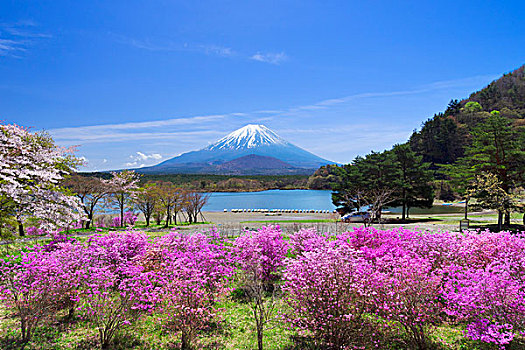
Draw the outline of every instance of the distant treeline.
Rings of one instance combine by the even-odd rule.
[[[140,178],[141,184],[159,181],[170,182],[177,186],[182,188],[205,192],[236,192],[259,191],[271,189],[309,189],[308,182],[309,176],[305,175],[255,175],[251,176],[245,175],[217,175],[195,174],[169,174],[159,175],[143,174]],[[88,173],[80,173],[84,176],[95,177],[110,179],[112,174],[106,172],[92,172]]]

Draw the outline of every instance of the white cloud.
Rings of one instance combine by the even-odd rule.
[[[162,155],[161,155],[157,153],[153,153],[149,155],[145,154],[141,152],[136,152],[138,156],[139,159],[146,160],[150,159],[154,160],[158,160],[162,159]]]
[[[263,53],[258,52],[250,57],[253,60],[266,63],[275,64],[279,64],[287,60],[288,56],[283,52],[277,53]]]
[[[23,53],[28,51],[29,47],[36,43],[37,40],[44,38],[50,38],[51,35],[44,33],[36,32],[35,30],[36,24],[29,21],[22,21],[17,23],[0,23],[0,56],[5,56],[16,58],[20,58]]]
[[[216,55],[226,57],[233,56],[236,54],[234,50],[228,47],[226,47],[215,45],[201,45],[196,48],[200,49],[205,53],[211,55]]]
[[[25,41],[23,40],[18,40],[0,39],[0,56],[7,56],[18,57],[16,53],[19,52],[25,52],[26,50],[25,45]]]
[[[147,165],[152,163],[151,160],[154,163],[159,160],[163,158],[161,154],[157,153],[155,153],[147,154],[143,152],[137,151],[136,154],[133,154],[128,157],[132,160],[124,164],[127,167],[136,167],[141,168],[146,166]]]
[[[380,110],[368,111],[365,107],[371,104],[381,105],[382,99],[407,97],[412,98],[431,93],[446,94],[455,89],[471,91],[473,87],[479,87],[494,79],[494,75],[487,75],[446,81],[441,81],[406,89],[377,92],[368,92],[317,101],[307,104],[280,109],[262,108],[253,111],[183,117],[162,120],[53,129],[49,131],[55,140],[63,145],[82,144],[87,156],[91,159],[98,159],[97,163],[102,168],[116,169],[124,163],[114,160],[128,157],[126,167],[149,166],[180,153],[201,148],[211,141],[220,138],[233,129],[247,123],[267,123],[288,140],[323,157],[343,162],[350,160],[353,155],[366,153],[371,149],[389,147],[394,143],[406,139],[415,127],[419,125],[420,119],[414,119],[414,123],[389,122],[386,118],[391,117]],[[321,118],[331,122],[323,124],[317,123]],[[366,120],[367,124],[359,126],[361,120]],[[100,161],[104,156],[110,160]],[[139,144],[142,150],[136,151]],[[109,145],[101,148],[99,144]],[[381,124],[372,125],[374,121]]]
[[[141,168],[146,166],[146,164],[142,163],[138,164],[140,163],[137,161],[133,161],[135,162],[129,162],[125,163],[125,166],[128,167]]]
[[[171,41],[165,41],[161,43],[148,40],[141,40],[118,35],[116,35],[117,41],[124,44],[129,45],[137,49],[162,52],[174,52],[181,51],[202,53],[208,55],[213,55],[225,57],[232,57],[238,54],[231,48],[219,45],[211,44],[194,44],[186,43],[182,44]]]
[[[82,143],[84,145],[91,143],[98,143],[121,142],[135,140],[160,140],[158,139],[173,140],[189,139],[201,136],[215,137],[223,135],[223,132],[212,130],[183,131],[177,132],[141,132],[137,133],[131,132],[113,132],[94,134],[85,133],[84,130],[75,130],[70,134],[64,134],[60,132],[50,131],[51,134],[57,142],[78,143]]]
[[[406,90],[361,93],[342,97],[323,100],[307,105],[292,107],[280,110],[268,109],[263,109],[250,112],[237,112],[226,114],[220,114],[175,118],[163,120],[77,127],[58,128],[49,130],[54,139],[61,142],[89,144],[94,143],[122,142],[133,140],[177,140],[181,142],[186,142],[194,140],[199,137],[210,139],[223,136],[224,131],[218,130],[217,125],[226,125],[226,121],[234,119],[241,119],[247,122],[259,122],[271,120],[276,118],[300,116],[306,113],[314,113],[357,100],[364,99],[398,96],[414,95],[431,91],[441,90],[459,86],[483,84],[494,78],[494,74],[446,81],[436,82]],[[176,130],[168,129],[177,126]],[[185,127],[185,130],[180,130],[180,127]]]
[[[248,60],[248,59],[276,65],[288,60],[288,56],[283,52],[274,53],[270,52],[263,53],[259,51],[254,54],[249,54],[237,51],[232,48],[225,46],[213,44],[179,43],[170,40],[161,42],[148,39],[142,40],[114,34],[114,36],[118,42],[132,47],[137,49],[158,52],[193,52],[213,56],[218,56],[228,58],[236,58],[244,60]]]

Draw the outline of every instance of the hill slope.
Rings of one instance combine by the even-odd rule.
[[[473,127],[488,117],[491,111],[496,110],[500,111],[502,115],[512,120],[515,127],[520,128],[525,126],[525,65],[494,81],[480,91],[471,94],[469,98],[460,101],[452,99],[445,112],[436,114],[425,122],[421,130],[413,133],[409,141],[412,149],[424,157],[424,161],[436,164],[451,164],[464,154],[464,150],[470,143],[470,132]]]
[[[216,173],[234,175],[263,175],[270,174],[275,175],[277,172],[280,175],[296,175],[303,174],[307,175],[311,174],[310,169],[296,168],[285,162],[273,157],[254,155],[256,154],[250,154],[216,166]]]

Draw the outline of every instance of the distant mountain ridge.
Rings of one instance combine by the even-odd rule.
[[[298,168],[294,167],[287,163],[273,157],[251,154],[221,164],[216,166],[217,171],[227,173],[231,175],[263,175],[274,174],[278,171],[280,175],[311,175],[311,169]]]
[[[192,173],[199,174],[238,174],[247,175],[264,174],[273,175],[296,174],[311,174],[321,166],[335,163],[319,157],[290,143],[265,126],[249,124],[229,134],[208,146],[197,151],[191,151],[165,161],[154,166],[137,169],[138,172],[156,174]]]

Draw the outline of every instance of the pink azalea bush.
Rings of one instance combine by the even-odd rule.
[[[26,228],[26,234],[29,236],[43,236],[49,233],[45,230],[44,229],[33,226],[31,226]]]
[[[52,254],[44,251],[23,252],[18,256],[8,256],[0,261],[0,299],[7,308],[11,309],[19,321],[23,341],[29,340],[35,329],[41,324],[49,320],[60,308],[60,302],[63,291],[60,266]]]
[[[279,291],[278,281],[280,280],[284,266],[284,262],[288,249],[288,245],[279,226],[267,226],[255,231],[246,231],[239,237],[235,240],[234,244],[238,260],[239,272],[240,293],[248,302],[252,312],[257,336],[258,349],[262,350],[263,346],[264,330],[267,323],[274,317],[275,303],[275,296]],[[271,292],[271,297],[266,296]]]
[[[130,226],[134,226],[135,223],[138,218],[137,214],[136,216],[132,211],[128,211],[124,213],[123,220],[124,224],[122,226],[121,222],[121,218],[119,217],[114,217],[112,220],[112,226],[115,227],[120,227],[129,225]],[[100,226],[98,227],[102,227],[104,226]]]
[[[288,245],[285,241],[281,230],[279,226],[268,226],[255,231],[247,231],[235,240],[234,244],[238,252],[239,261],[242,270],[252,273],[259,279],[264,282],[270,282],[279,278],[279,271],[283,265],[283,262],[288,250]]]
[[[181,333],[182,349],[190,348],[198,331],[207,328],[212,321],[218,321],[219,310],[215,305],[229,293],[228,282],[234,273],[234,259],[228,247],[215,239],[218,237],[201,234],[185,235],[173,230],[167,235],[156,240],[150,252],[149,261],[149,268],[156,273],[156,281],[161,287],[161,303],[159,309],[163,325],[167,328]],[[216,240],[212,243],[212,239]]]
[[[286,259],[286,269],[284,275],[285,284],[283,288],[286,300],[293,311],[285,316],[285,320],[305,334],[312,334],[315,342],[320,346],[324,345],[334,349],[341,349],[350,346],[358,346],[367,335],[367,314],[370,310],[368,303],[372,291],[368,288],[367,277],[371,272],[370,268],[363,260],[359,252],[347,246],[340,246],[326,247],[326,244],[320,244],[320,249],[315,249],[299,254],[296,259]]]

